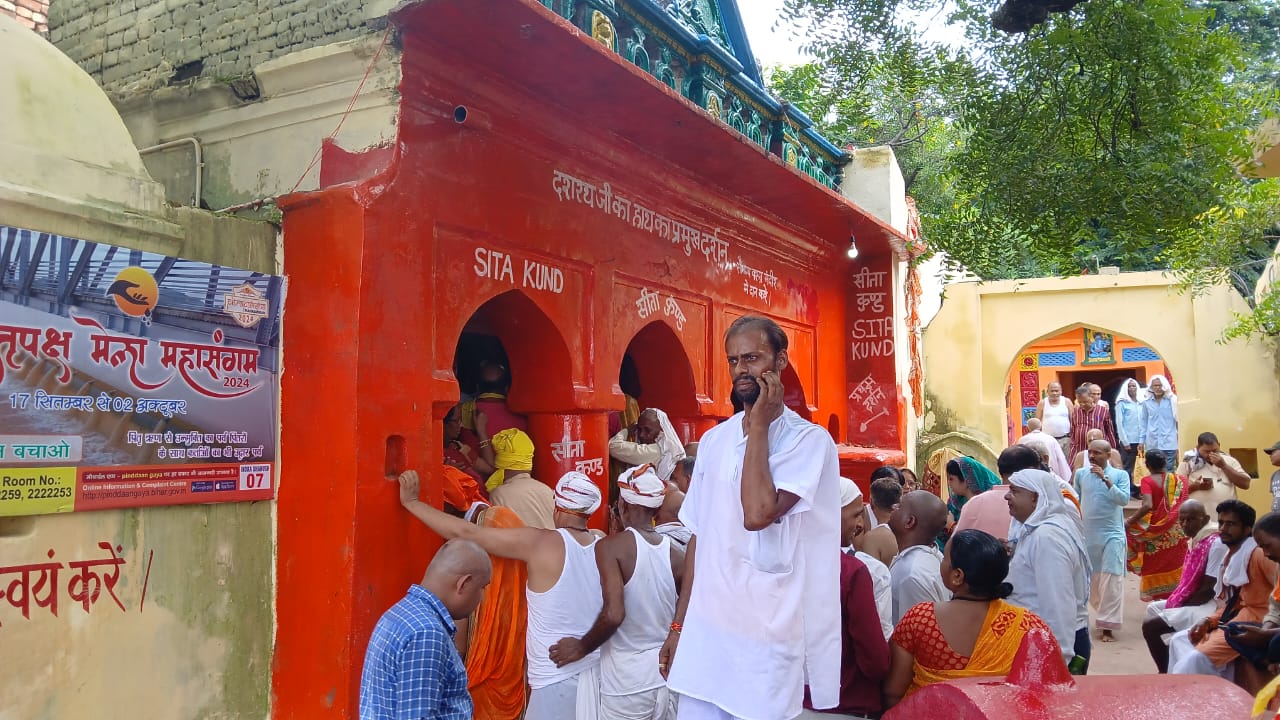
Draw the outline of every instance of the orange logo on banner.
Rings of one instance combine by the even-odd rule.
[[[148,317],[158,301],[158,286],[153,276],[142,267],[130,266],[120,271],[105,293],[112,298],[118,308],[124,313],[133,317]]]

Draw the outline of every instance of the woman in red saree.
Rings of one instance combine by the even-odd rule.
[[[1178,522],[1178,512],[1188,493],[1188,483],[1185,477],[1167,471],[1167,462],[1162,453],[1153,453],[1145,457],[1150,474],[1141,480],[1142,503],[1137,513],[1127,521],[1128,549],[1128,569],[1140,577],[1140,597],[1143,602],[1166,599],[1178,586],[1187,549],[1187,540]]]
[[[945,602],[920,603],[912,607],[899,622],[891,639],[891,665],[883,686],[886,707],[890,707],[912,693],[930,684],[968,677],[1003,677],[1009,673],[1014,659],[1028,632],[1036,628],[1051,632],[1045,622],[1030,611],[1004,601],[1013,589],[1006,581],[1011,556],[1003,543],[985,532],[970,529],[957,532],[947,544],[941,571],[944,583],[953,594],[952,599]]]

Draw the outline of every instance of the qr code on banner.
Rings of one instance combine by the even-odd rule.
[[[271,489],[272,485],[272,466],[267,464],[240,465],[239,484],[239,490],[244,491],[262,490]]]

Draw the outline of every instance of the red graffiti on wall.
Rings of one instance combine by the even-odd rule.
[[[58,606],[64,587],[59,581],[60,572],[67,570],[65,588],[68,601],[80,605],[85,613],[89,613],[105,592],[123,613],[127,610],[114,590],[120,579],[120,567],[128,562],[117,554],[123,552],[123,547],[102,540],[97,547],[106,551],[110,557],[66,562],[54,561],[55,552],[52,548],[47,551],[48,562],[0,567],[0,599],[19,610],[25,619],[30,619],[32,606],[48,608],[53,617],[58,617]],[[144,580],[143,595],[145,599],[146,584]],[[150,565],[148,561],[148,582]]]

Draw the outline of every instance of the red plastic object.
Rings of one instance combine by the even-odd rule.
[[[1251,717],[1252,699],[1244,690],[1220,678],[1200,675],[1070,676],[1053,636],[1042,630],[1032,632],[1016,656],[1010,674],[1004,679],[972,678],[930,685],[908,697],[884,715],[884,720],[917,720],[923,718],[946,718],[950,720],[1108,720],[1112,718],[1167,720],[1241,720]]]

